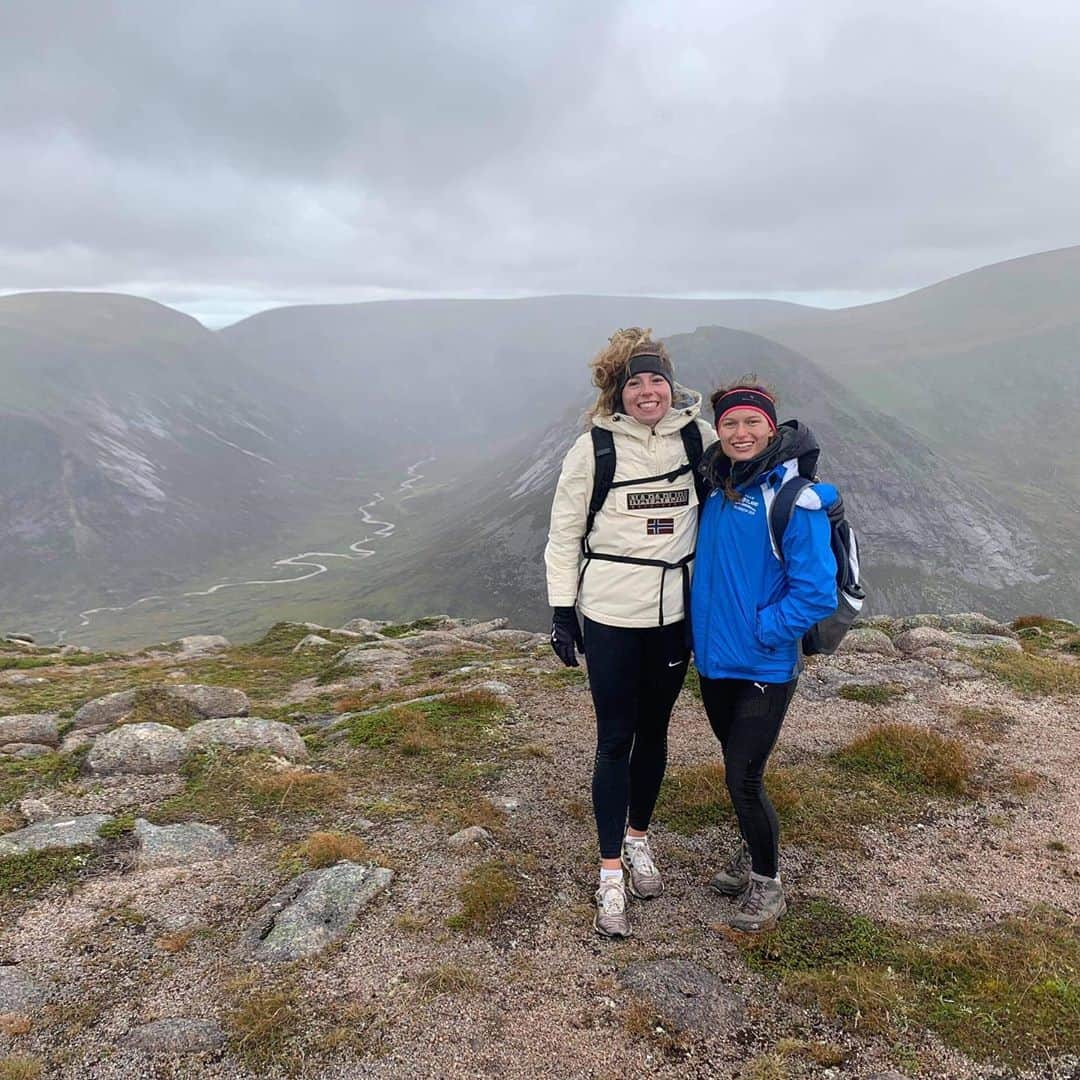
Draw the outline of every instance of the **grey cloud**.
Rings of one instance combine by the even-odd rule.
[[[490,3],[210,3],[117,2],[107,5],[16,1],[3,9],[9,32],[0,43],[0,94],[8,104],[0,132],[0,288],[142,286],[156,296],[321,297],[518,290],[675,293],[871,291],[917,286],[988,261],[1080,241],[1079,150],[1073,134],[1080,93],[1071,70],[1080,46],[1080,19],[1071,5],[1038,0],[1019,12],[1001,2],[779,4],[763,9],[621,2],[513,6]]]

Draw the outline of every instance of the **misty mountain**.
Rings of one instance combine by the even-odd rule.
[[[323,436],[319,415],[294,388],[279,385],[228,355],[219,338],[194,320],[158,304],[122,295],[41,293],[0,298],[0,572],[6,610],[31,610],[40,596],[82,586],[134,588],[176,582],[199,567],[210,552],[242,548],[308,507],[312,485],[337,448]]]
[[[1006,505],[1021,507],[1038,521],[1037,534],[1073,552],[1080,504],[1080,462],[1074,446],[1074,415],[1080,392],[1080,250],[1078,246],[1012,260],[973,271],[889,301],[837,311],[797,310],[747,326],[806,355],[873,405],[900,419],[950,460],[958,462],[1001,492]]]
[[[750,368],[781,389],[780,414],[808,422],[824,447],[819,472],[839,485],[862,543],[874,609],[881,611],[969,608],[1003,611],[1025,606],[1076,609],[1079,594],[1066,561],[1048,558],[1036,539],[1033,523],[1002,503],[992,491],[934,451],[912,430],[870,406],[810,361],[784,346],[752,334],[713,326],[667,339],[683,383],[706,390]],[[377,612],[404,603],[409,612],[468,609],[471,613],[508,612],[536,627],[547,618],[542,557],[551,500],[563,455],[583,427],[580,408],[572,410],[539,439],[525,442],[503,465],[472,477],[462,490],[471,493],[428,544],[384,569],[360,601]]]
[[[516,439],[523,430],[542,429],[566,403],[568,390],[587,377],[586,363],[617,326],[651,326],[660,337],[714,323],[737,327],[808,311],[796,305],[764,300],[693,300],[584,296],[559,296],[508,300],[422,300],[282,308],[260,313],[220,332],[239,360],[314,396],[330,416],[375,438],[436,440],[444,447]]]

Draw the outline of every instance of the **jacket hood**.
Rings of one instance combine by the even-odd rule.
[[[797,420],[788,420],[778,426],[777,435],[761,453],[749,460],[733,463],[721,449],[719,442],[712,444],[704,454],[698,469],[711,488],[723,488],[729,478],[736,490],[742,491],[758,483],[779,464],[794,459],[798,461],[798,474],[810,478],[815,475],[820,449],[816,439],[809,428]]]
[[[670,410],[656,423],[654,430],[623,412],[597,415],[592,418],[592,424],[608,430],[646,439],[652,429],[659,435],[671,434],[680,430],[688,423],[692,422],[699,416],[702,404],[702,395],[696,391],[676,383],[672,397],[672,404]]]

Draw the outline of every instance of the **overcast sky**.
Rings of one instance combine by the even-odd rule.
[[[900,292],[1000,259],[1080,242],[1080,12],[1074,0],[887,0],[690,2],[397,0],[185,0],[0,0],[0,291],[78,288],[133,292],[179,306],[215,323],[272,304],[404,296],[583,292],[682,295],[768,295],[833,304]]]

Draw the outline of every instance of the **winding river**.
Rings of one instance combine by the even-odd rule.
[[[390,537],[397,527],[394,523],[378,519],[369,512],[386,499],[382,492],[374,492],[370,500],[356,508],[364,525],[370,527],[371,532],[352,542],[344,552],[308,551],[284,557],[273,562],[273,567],[290,567],[303,571],[297,576],[220,582],[204,590],[193,590],[174,595],[155,594],[142,597],[126,605],[97,607],[78,612],[79,630],[89,626],[95,616],[128,612],[140,606],[182,599],[211,596],[227,589],[264,587],[296,584],[329,572],[331,565],[321,560],[339,560],[354,561],[368,558],[376,554],[376,549],[364,546],[374,541]],[[411,498],[413,486],[424,477],[419,468],[436,459],[428,456],[407,467],[407,477],[399,483],[397,491],[409,493],[404,498]],[[66,632],[59,630],[57,640],[62,642]]]

